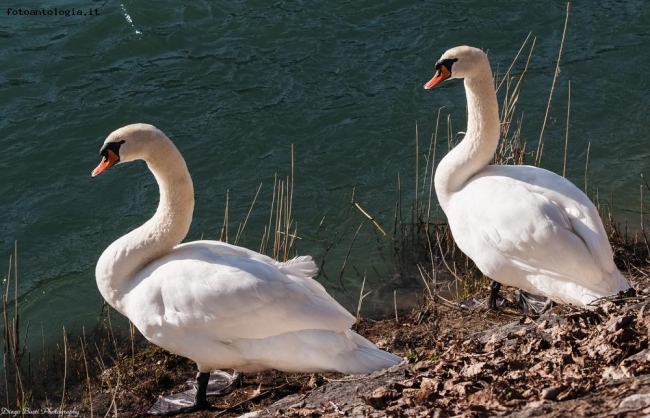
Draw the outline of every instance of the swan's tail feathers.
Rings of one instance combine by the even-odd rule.
[[[580,299],[581,304],[587,306],[591,305],[595,302],[603,298],[607,298],[618,295],[620,292],[624,292],[631,288],[631,285],[627,278],[622,275],[618,269],[614,269],[609,275],[605,275],[601,281],[596,284],[589,287],[582,287],[577,290],[582,292],[582,296]]]
[[[358,334],[348,329],[346,335],[356,346],[353,352],[347,355],[347,361],[339,362],[338,366],[339,372],[351,374],[364,374],[373,372],[393,366],[401,362],[403,358],[378,348],[374,344]]]
[[[632,287],[628,279],[623,276],[618,269],[615,269],[615,273],[614,274],[616,277],[618,288],[616,291],[616,293],[630,289]]]
[[[601,283],[601,287],[597,290],[600,294],[601,297],[604,297],[616,295],[621,292],[627,290],[631,287],[630,283],[627,278],[622,275],[619,270],[615,268],[610,275],[605,277]]]
[[[241,371],[257,372],[268,368],[272,368],[287,372],[307,373],[324,372],[338,372],[348,374],[367,374],[387,368],[400,363],[403,358],[379,349],[371,342],[351,330],[339,331],[316,329],[308,329],[274,336],[263,339],[240,339],[233,342],[230,348],[240,353],[245,362],[235,368]]]
[[[311,256],[298,256],[286,262],[280,264],[278,268],[283,272],[288,275],[303,278],[312,278],[318,272],[318,268],[313,260]]]

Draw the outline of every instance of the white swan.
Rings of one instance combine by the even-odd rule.
[[[160,186],[160,203],[153,217],[141,226],[115,241],[103,252],[96,267],[96,281],[101,294],[110,305],[129,318],[149,341],[174,353],[191,359],[197,363],[199,387],[193,406],[179,412],[207,408],[206,389],[209,372],[221,368],[230,368],[247,373],[272,368],[288,372],[338,371],[344,373],[368,373],[397,364],[402,358],[379,349],[369,341],[350,330],[355,318],[331,297],[320,284],[311,278],[318,270],[310,256],[298,257],[285,263],[244,248],[217,241],[196,241],[178,245],[189,231],[194,205],[193,185],[183,157],[168,137],[151,125],[133,124],[121,128],[108,135],[101,150],[102,161],[92,173],[93,178],[116,164],[141,159],[145,161]]]
[[[549,171],[531,166],[488,165],[496,150],[500,134],[498,106],[490,65],[486,54],[477,48],[460,46],[446,51],[435,65],[436,74],[423,88],[430,89],[446,79],[463,78],[467,97],[468,120],[465,138],[441,160],[435,174],[435,190],[455,240],[460,249],[473,260],[482,273],[497,282],[518,287],[528,292],[545,296],[554,302],[577,305],[587,305],[599,298],[613,295],[631,287],[613,263],[613,253],[597,210],[587,196],[568,180]],[[494,305],[497,292],[491,292],[490,305]]]

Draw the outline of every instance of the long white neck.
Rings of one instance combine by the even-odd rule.
[[[468,112],[468,120],[466,134],[462,141],[441,160],[435,174],[435,187],[439,202],[443,210],[454,193],[462,189],[470,179],[489,163],[497,148],[500,133],[498,105],[491,71],[487,63],[477,75],[470,78],[466,78],[464,82],[466,92]]]
[[[141,226],[115,241],[101,255],[96,268],[96,278],[98,287],[103,297],[120,312],[120,302],[123,296],[130,289],[132,277],[147,264],[169,252],[186,236],[191,223],[194,206],[194,195],[192,181],[183,157],[170,140],[158,145],[154,153],[145,160],[159,185],[160,201],[154,216]]]

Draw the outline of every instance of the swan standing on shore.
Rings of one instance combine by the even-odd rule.
[[[600,298],[614,295],[631,287],[614,264],[612,250],[597,210],[587,196],[568,180],[549,171],[531,166],[488,165],[496,150],[500,135],[498,105],[490,65],[486,54],[477,48],[461,46],[446,51],[435,65],[435,75],[423,88],[430,89],[447,79],[463,78],[467,97],[468,119],[465,138],[441,160],[435,174],[435,189],[441,207],[445,213],[454,238],[459,248],[474,261],[481,272],[498,283],[518,287],[525,291],[546,297],[555,302],[582,306],[587,305]],[[493,287],[490,297],[490,307],[496,307],[498,285]]]
[[[198,389],[192,406],[167,412],[176,413],[208,408],[206,393],[210,370],[230,368],[243,372],[256,372],[271,368],[289,372],[335,371],[355,374],[372,372],[397,364],[402,358],[379,349],[372,343],[349,329],[356,319],[331,297],[319,283],[311,278],[318,271],[311,257],[304,256],[282,263],[248,249],[217,241],[197,241],[179,244],[189,231],[194,207],[193,185],[183,157],[169,138],[152,125],[133,124],[121,128],[108,135],[100,152],[102,160],[92,173],[93,178],[116,164],[143,159],[155,177],[160,189],[160,203],[153,217],[136,229],[112,243],[102,254],[96,267],[97,285],[104,299],[114,308],[127,317],[149,341],[173,353],[192,359],[198,366]]]

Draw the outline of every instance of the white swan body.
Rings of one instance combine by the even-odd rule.
[[[221,368],[231,368],[241,371],[259,371],[270,368],[291,372],[339,371],[345,373],[367,373],[397,364],[402,358],[381,350],[349,329],[356,319],[331,297],[319,283],[311,278],[318,271],[311,257],[304,256],[282,263],[248,249],[216,241],[200,241],[178,244],[188,231],[194,204],[192,183],[183,158],[169,139],[152,125],[136,124],[118,129],[107,138],[102,149],[103,161],[92,174],[97,175],[115,163],[144,159],[160,184],[161,200],[155,215],[145,224],[111,244],[100,257],[96,270],[98,288],[108,303],[131,320],[147,339],[171,352],[195,360],[201,373]]]
[[[445,52],[436,65],[436,75],[424,88],[431,88],[448,78],[464,78],[468,107],[468,124],[465,138],[442,159],[435,173],[435,188],[441,207],[447,216],[450,228],[458,247],[473,260],[482,273],[499,283],[518,287],[528,292],[545,296],[560,304],[587,305],[600,298],[613,295],[631,286],[615,266],[611,247],[597,210],[585,194],[569,181],[549,171],[531,166],[487,165],[496,150],[500,134],[497,98],[487,55],[478,49],[461,45]]]

